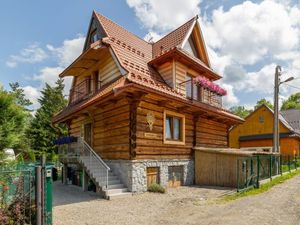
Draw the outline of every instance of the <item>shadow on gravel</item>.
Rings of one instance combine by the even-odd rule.
[[[63,184],[59,181],[53,183],[53,207],[58,206],[71,204],[85,202],[93,201],[97,200],[101,200],[105,201],[105,200],[93,192],[83,192],[80,187],[79,187],[72,185],[65,185]]]

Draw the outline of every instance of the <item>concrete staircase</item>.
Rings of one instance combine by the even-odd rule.
[[[86,142],[82,141],[82,150],[78,159],[80,164],[82,165],[86,172],[89,176],[94,182],[97,187],[97,189],[101,191],[103,195],[106,199],[110,200],[123,197],[133,195],[125,186],[120,180],[98,155],[93,150]]]

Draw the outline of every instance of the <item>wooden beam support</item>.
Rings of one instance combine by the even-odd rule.
[[[193,146],[194,148],[197,144],[197,123],[199,119],[199,115],[193,115]]]
[[[183,111],[188,109],[191,107],[189,106],[180,106],[182,107],[178,107],[175,109],[179,112],[183,112]]]
[[[162,107],[166,106],[168,102],[171,102],[167,100],[160,100],[162,101],[158,101],[158,105]]]

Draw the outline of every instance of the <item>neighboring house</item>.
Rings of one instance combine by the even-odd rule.
[[[243,120],[222,108],[222,95],[226,94],[225,90],[212,82],[222,78],[211,67],[202,34],[196,16],[178,28],[154,43],[148,42],[131,33],[102,15],[94,12],[91,19],[83,52],[72,64],[61,73],[60,77],[72,76],[73,80],[68,106],[52,118],[54,124],[63,123],[67,125],[71,136],[82,136],[90,147],[85,151],[90,152],[86,156],[95,152],[100,158],[94,159],[104,171],[93,170],[84,155],[79,161],[88,175],[104,190],[102,178],[107,164],[113,170],[108,175],[108,185],[106,194],[117,193],[111,189],[118,188],[122,191],[128,190],[120,187],[126,186],[129,191],[136,192],[146,191],[149,184],[156,182],[164,186],[190,185],[194,183],[194,146],[223,147],[228,147],[228,131],[231,126],[241,123]],[[64,159],[65,167],[75,166],[70,160]]]
[[[265,105],[262,105],[249,115],[245,118],[245,122],[232,128],[230,131],[229,139],[230,147],[234,148],[249,149],[257,149],[263,151],[271,151],[273,143],[273,127],[274,113],[272,109]],[[296,118],[296,113],[292,115],[289,111],[280,112],[279,117],[280,125],[279,123],[280,133],[280,148],[281,154],[286,155],[292,155],[299,154],[300,143],[300,139],[299,124],[294,121],[299,121],[300,117]]]

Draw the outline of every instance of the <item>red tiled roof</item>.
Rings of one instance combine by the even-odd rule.
[[[105,96],[113,92],[119,88],[123,88],[126,87],[125,82],[128,81],[139,86],[151,89],[176,98],[180,100],[187,101],[187,100],[182,94],[168,86],[160,75],[149,63],[149,62],[153,60],[153,56],[158,56],[161,51],[161,46],[163,46],[163,50],[165,51],[179,47],[182,43],[189,31],[196,21],[197,17],[193,18],[186,23],[153,44],[149,43],[123,28],[109,19],[98,13],[94,12],[94,15],[98,20],[107,36],[101,40],[103,44],[110,46],[120,64],[127,72],[127,74],[111,84],[90,98],[75,105],[71,105],[58,114],[54,116],[53,121],[54,123],[65,118],[71,114],[79,111],[98,101]],[[219,113],[232,118],[234,116],[223,109],[208,106]],[[202,63],[201,64],[204,68],[208,67],[203,63]],[[190,57],[194,60],[195,57]]]
[[[168,51],[173,48],[178,46],[181,45],[185,38],[188,32],[194,24],[198,18],[198,16],[195,16],[190,20],[170,33],[165,36],[153,44],[153,58],[155,58],[160,55],[162,51]]]

